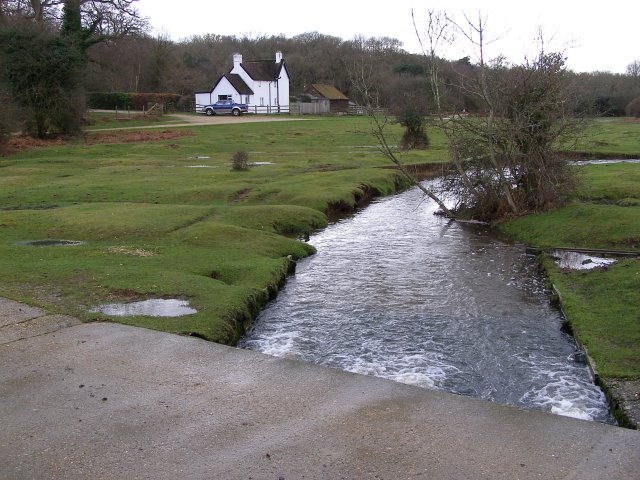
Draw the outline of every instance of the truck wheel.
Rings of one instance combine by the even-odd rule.
[[[211,116],[215,114],[214,113],[213,109],[209,108],[205,110],[205,112],[207,116]]]
[[[233,108],[232,113],[235,116],[239,116],[241,115],[241,111],[238,109],[234,109]]]

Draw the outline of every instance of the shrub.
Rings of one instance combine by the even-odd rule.
[[[0,155],[2,155],[4,151],[6,144],[10,134],[12,121],[11,116],[7,108],[2,108],[0,111]],[[1,84],[0,86],[0,100],[2,104],[6,106],[10,104],[10,96],[4,92]]]
[[[429,145],[429,140],[425,128],[425,118],[420,108],[413,106],[407,106],[398,117],[397,120],[401,125],[405,127],[405,131],[402,137],[400,146],[403,150],[418,149],[426,149]]]
[[[26,118],[25,129],[28,133],[41,138],[51,134],[64,133],[79,133],[83,109],[83,93],[80,87],[85,60],[78,48],[64,36],[52,35],[44,29],[29,28],[4,29],[0,34],[0,54],[3,67],[0,75],[13,102],[21,108]]]
[[[233,154],[231,159],[232,163],[232,170],[239,171],[245,171],[249,170],[249,166],[248,159],[249,157],[247,151],[238,151]]]
[[[628,116],[632,116],[636,118],[640,118],[640,97],[635,97],[626,107],[626,113]]]

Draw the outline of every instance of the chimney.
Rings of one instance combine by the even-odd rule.
[[[277,51],[275,54],[275,63],[280,63],[282,62],[282,58],[283,56],[281,51]]]
[[[238,66],[239,67],[242,62],[242,54],[236,53],[234,53],[233,56],[233,67],[235,70]]]

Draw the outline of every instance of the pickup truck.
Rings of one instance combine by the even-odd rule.
[[[239,116],[243,113],[248,113],[248,108],[247,104],[234,103],[232,100],[220,100],[213,104],[205,105],[202,110],[206,115],[211,116],[217,114],[227,114],[229,113],[235,116]]]

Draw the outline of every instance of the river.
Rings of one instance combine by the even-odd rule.
[[[430,389],[437,389],[506,404],[540,409],[577,418],[613,423],[604,394],[592,383],[587,366],[573,361],[574,340],[560,330],[561,313],[549,303],[549,295],[534,259],[525,255],[525,246],[514,244],[486,226],[458,223],[433,214],[437,206],[415,189],[376,201],[358,214],[338,222],[309,238],[318,251],[315,255],[299,262],[296,272],[276,298],[264,310],[238,346],[277,356],[294,358],[357,373],[377,376]]]

